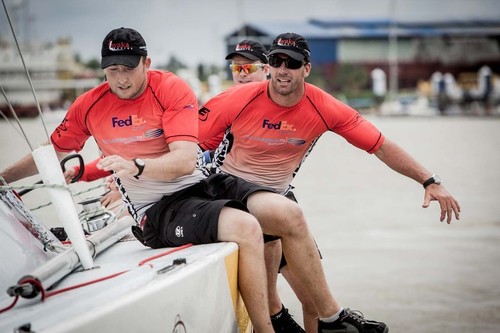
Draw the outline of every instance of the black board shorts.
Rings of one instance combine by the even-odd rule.
[[[242,210],[247,212],[246,201],[250,195],[258,191],[277,192],[270,188],[254,184],[237,177],[220,173],[212,175],[193,185],[170,196],[165,196],[146,211],[146,218],[143,229],[142,236],[145,244],[150,247],[155,248],[180,246],[188,243],[203,244],[217,242],[219,214],[223,207],[231,207]]]

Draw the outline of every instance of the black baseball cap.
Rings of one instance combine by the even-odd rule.
[[[123,65],[132,68],[136,68],[142,56],[147,56],[147,48],[144,40],[140,33],[133,29],[121,27],[122,28],[115,29],[108,33],[104,39],[102,44],[101,55],[102,56],[101,63],[101,68],[103,69],[112,65]]]
[[[234,50],[225,57],[226,60],[232,59],[236,55],[240,55],[254,61],[259,60],[263,63],[268,63],[267,51],[265,47],[260,43],[254,40],[243,40],[236,45]]]
[[[295,33],[284,33],[277,36],[274,40],[270,48],[269,56],[280,53],[285,54],[294,59],[300,61],[304,60],[309,63],[310,59],[310,51],[308,43],[304,37]]]

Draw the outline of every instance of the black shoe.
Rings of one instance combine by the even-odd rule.
[[[289,315],[288,309],[283,306],[282,307],[281,311],[275,315],[271,316],[271,320],[273,328],[276,333],[305,333],[305,330],[300,327],[294,320],[290,314]]]
[[[339,319],[331,323],[325,323],[320,320],[318,324],[318,333],[388,333],[389,329],[385,323],[365,319],[363,315],[360,311],[352,310],[345,308],[342,312]]]

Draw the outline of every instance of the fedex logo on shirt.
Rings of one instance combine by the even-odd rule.
[[[146,122],[141,118],[137,117],[137,115],[132,115],[125,119],[120,119],[117,117],[113,117],[112,120],[112,127],[117,127],[134,126],[138,126],[143,124]]]
[[[264,120],[262,126],[262,128],[272,129],[275,130],[292,131],[296,131],[296,130],[292,124],[289,124],[285,121],[281,121],[277,123],[271,123],[269,120],[265,119]]]

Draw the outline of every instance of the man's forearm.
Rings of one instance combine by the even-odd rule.
[[[38,174],[39,172],[34,161],[32,154],[28,154],[20,160],[4,169],[1,173],[2,177],[9,183],[17,181],[22,179],[28,177]],[[65,157],[68,153],[58,152],[56,150],[57,158],[60,160]]]
[[[408,153],[403,149],[393,142],[386,138],[384,142],[379,149],[374,154],[383,162],[392,169],[401,174],[413,179],[421,184],[431,176],[431,173],[418,162]]]
[[[34,160],[31,154],[24,157],[20,160],[4,169],[1,173],[2,177],[9,183],[14,182],[27,177],[34,175],[38,173]]]

